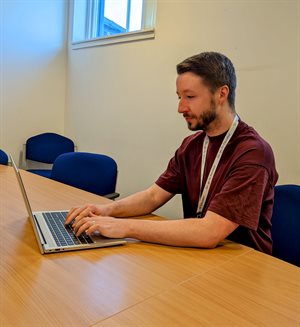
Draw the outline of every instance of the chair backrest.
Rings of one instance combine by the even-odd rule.
[[[0,164],[7,165],[8,163],[8,157],[6,153],[2,150],[0,148]]]
[[[271,229],[273,241],[273,256],[294,264],[300,267],[300,186],[296,185],[279,185],[275,187],[275,194],[272,221],[272,229]]]
[[[26,151],[25,160],[31,160],[49,164],[53,164],[55,160],[60,154],[70,152],[74,152],[75,147],[74,142],[70,139],[64,136],[54,133],[47,132],[49,133],[43,133],[29,138],[26,142],[26,146],[25,147]]]
[[[51,178],[57,181],[103,196],[115,192],[117,177],[117,164],[111,157],[101,154],[88,153],[82,152],[75,152],[73,153],[68,153],[60,155],[55,161],[52,169]]]

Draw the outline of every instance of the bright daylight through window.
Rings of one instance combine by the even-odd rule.
[[[154,29],[156,5],[156,0],[73,0],[71,8],[72,14],[72,47],[77,48],[129,41],[154,37]]]

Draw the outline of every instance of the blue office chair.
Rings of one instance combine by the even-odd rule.
[[[57,157],[62,154],[75,151],[75,147],[74,142],[70,139],[64,136],[54,133],[47,132],[49,133],[43,133],[29,138],[26,142],[24,153],[24,160],[27,166],[28,159],[37,163],[50,164],[52,165]],[[51,170],[52,166],[47,169],[26,169],[29,171],[36,174],[46,177],[50,178],[51,174]]]
[[[6,153],[2,150],[0,148],[0,164],[5,165],[9,164],[8,163],[8,157]]]
[[[271,229],[273,241],[273,256],[298,266],[300,267],[300,186],[296,185],[280,185],[275,187],[275,194],[272,221],[272,229]]]
[[[120,195],[115,192],[117,177],[117,164],[111,157],[101,154],[97,154],[81,152],[75,152],[73,153],[68,153],[60,155],[54,162],[51,175],[51,179],[67,184],[98,195],[104,196],[111,199],[114,199]]]

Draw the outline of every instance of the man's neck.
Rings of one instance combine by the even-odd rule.
[[[209,126],[207,130],[205,131],[208,136],[211,137],[217,136],[222,134],[229,130],[233,122],[236,113],[230,109],[231,110],[226,111],[224,115],[219,115]]]

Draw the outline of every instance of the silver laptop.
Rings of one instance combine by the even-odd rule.
[[[13,156],[9,155],[18,181],[29,216],[40,250],[42,254],[76,250],[104,247],[125,244],[127,240],[121,239],[112,239],[103,237],[99,235],[95,235],[89,236],[84,233],[79,237],[76,237],[71,226],[65,226],[64,221],[69,210],[58,211],[54,211],[32,212],[32,211],[20,172],[15,163]]]

